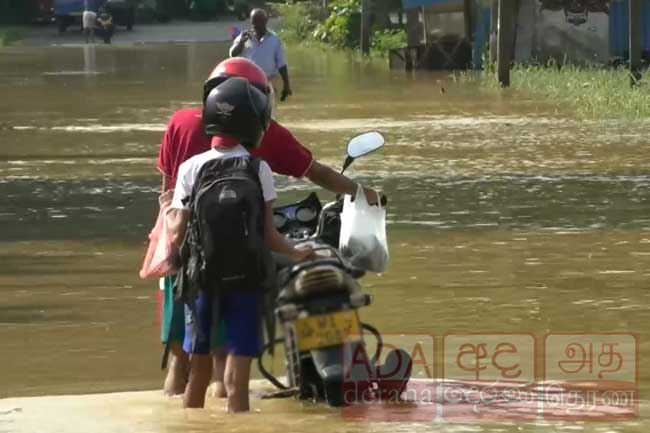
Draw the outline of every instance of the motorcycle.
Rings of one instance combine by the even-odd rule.
[[[284,335],[266,345],[264,352],[272,352],[275,344],[283,344],[286,361],[288,385],[282,383],[270,374],[263,364],[263,356],[258,357],[258,367],[262,375],[280,390],[270,396],[281,397],[293,395],[302,400],[324,401],[331,406],[337,407],[389,395],[400,396],[410,378],[412,362],[408,353],[398,349],[392,350],[379,366],[383,346],[380,333],[372,326],[360,320],[358,310],[371,304],[372,297],[363,291],[358,281],[366,271],[355,266],[338,250],[343,202],[341,197],[322,206],[317,194],[312,192],[307,198],[299,202],[274,209],[274,223],[279,231],[298,243],[308,245],[318,253],[318,259],[293,265],[282,258],[276,260],[281,269],[278,274],[278,295],[276,301],[275,315]],[[384,139],[378,132],[369,132],[355,137],[347,144],[347,155],[341,174],[357,159],[383,147]],[[372,357],[368,357],[364,339],[368,333],[376,338],[376,350]]]

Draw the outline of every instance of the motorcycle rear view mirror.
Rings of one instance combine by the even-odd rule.
[[[378,131],[371,131],[353,137],[349,142],[347,148],[347,156],[341,172],[342,174],[348,166],[349,167],[355,159],[373,152],[382,147],[385,142],[384,138]]]

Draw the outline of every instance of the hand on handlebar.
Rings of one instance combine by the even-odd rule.
[[[316,252],[310,247],[304,248],[294,248],[294,250],[290,257],[293,261],[299,262],[313,260],[317,258]]]
[[[366,199],[369,205],[378,205],[379,203],[384,207],[387,203],[387,197],[383,192],[377,191],[371,188],[363,187]]]

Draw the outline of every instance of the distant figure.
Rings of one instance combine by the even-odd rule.
[[[110,44],[111,40],[114,30],[113,17],[111,13],[105,8],[100,8],[98,15],[97,21],[99,34],[103,39],[106,44]]]
[[[265,73],[270,81],[279,73],[283,82],[283,88],[281,94],[281,101],[284,101],[292,93],[289,80],[288,69],[283,46],[281,41],[275,33],[267,29],[268,16],[264,10],[260,9],[253,9],[250,15],[250,19],[252,30],[243,31],[234,41],[233,45],[230,50],[230,57],[240,56],[250,59],[260,67]]]
[[[82,23],[84,35],[85,35],[86,43],[92,42],[93,44],[95,41],[95,31],[97,16],[94,0],[84,0],[84,10],[82,18]]]

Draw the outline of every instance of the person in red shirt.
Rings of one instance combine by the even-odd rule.
[[[202,123],[202,108],[197,108],[180,109],[172,115],[163,138],[157,163],[157,168],[163,175],[163,191],[170,189],[175,183],[178,170],[181,163],[193,156],[210,149],[210,138],[204,134]],[[318,184],[322,176],[327,184],[336,184],[341,179],[328,179],[329,172],[337,173],[314,160],[310,151],[299,143],[291,132],[272,119],[260,147],[251,151],[252,155],[260,157],[268,163],[274,173],[297,178],[306,177]],[[341,175],[344,186],[349,180]]]
[[[252,156],[257,156],[266,161],[274,173],[297,178],[305,177],[320,187],[338,194],[356,194],[357,184],[345,176],[315,160],[310,151],[306,148],[285,128],[272,119],[259,147],[251,151]],[[180,109],[171,116],[163,138],[157,163],[158,170],[162,173],[162,193],[166,192],[174,187],[180,165],[188,159],[211,148],[211,138],[204,133],[202,119],[202,108]],[[159,301],[162,343],[169,345],[168,370],[164,385],[164,392],[169,395],[183,394],[187,382],[189,358],[182,348],[184,333],[184,317],[182,304],[173,302],[173,277],[167,277],[162,281],[158,299]],[[222,61],[212,72],[204,86],[204,98],[215,87],[230,77],[245,78],[268,93],[267,79],[261,70],[248,59],[237,57]],[[213,375],[216,379],[215,395],[222,397],[226,394],[222,384],[224,354],[216,350],[213,367]],[[363,187],[369,204],[376,204],[378,195],[374,190]],[[219,345],[217,340],[213,346]]]

